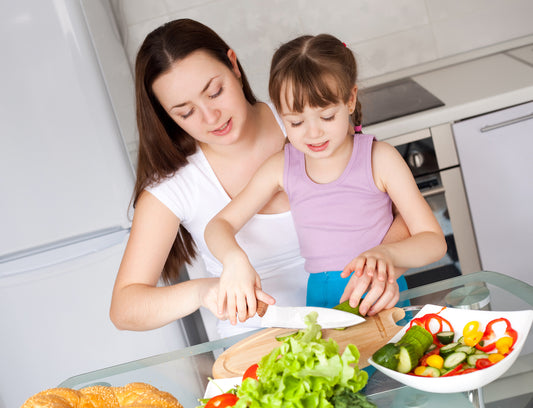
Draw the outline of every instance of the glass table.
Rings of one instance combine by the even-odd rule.
[[[256,331],[192,346],[182,349],[75,376],[64,381],[58,386],[78,389],[95,384],[121,386],[131,382],[146,382],[162,390],[172,393],[184,407],[191,408],[199,405],[198,399],[203,397],[216,358],[222,351]],[[510,369],[500,378],[481,389],[470,392],[451,394],[428,393],[408,387],[389,378],[378,372],[371,376],[367,385],[363,391],[371,401],[379,407],[434,407],[480,407],[495,408],[504,407],[522,408],[531,407],[533,403],[533,339],[530,335],[521,355]],[[445,305],[445,296],[455,289],[475,286],[485,286],[489,288],[492,310],[525,310],[533,308],[533,286],[502,274],[486,271],[481,271],[452,278],[407,290],[401,293],[400,300],[410,300],[411,304],[418,305],[427,303]],[[407,312],[406,318],[398,324],[405,324],[414,312]]]

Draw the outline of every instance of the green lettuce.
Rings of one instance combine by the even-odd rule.
[[[237,389],[238,401],[235,408],[293,408],[321,408],[334,407],[332,402],[341,395],[355,394],[367,384],[368,374],[357,367],[360,355],[356,345],[348,345],[340,356],[338,344],[332,339],[327,340],[323,339],[320,325],[316,323],[317,313],[313,312],[306,316],[306,329],[299,332],[282,340],[282,344],[260,360],[258,371],[259,381],[249,378],[243,381],[242,385]]]

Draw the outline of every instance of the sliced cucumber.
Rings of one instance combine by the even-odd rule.
[[[373,354],[372,358],[376,363],[393,370],[397,369],[399,358],[399,351],[400,353],[399,346],[392,343],[388,343],[382,347]]]
[[[444,331],[436,334],[437,339],[441,344],[446,345],[452,343],[454,339],[454,335],[455,335],[453,331]]]
[[[427,348],[426,353],[433,351],[436,347],[437,349],[437,345],[433,343],[428,347],[428,350]]]
[[[433,342],[433,337],[430,332],[425,329],[421,326],[415,325],[408,330],[402,337],[398,343],[409,343],[414,345],[420,358],[425,352],[428,348]]]
[[[459,345],[459,343],[457,342],[453,342],[440,348],[439,354],[444,358],[449,355],[452,354]]]
[[[414,336],[411,336],[406,338],[402,338],[399,343],[409,344],[413,346],[418,358],[419,358],[424,354],[427,347],[423,344],[422,344],[421,340]]]
[[[413,345],[409,343],[402,343],[398,345],[399,347],[399,352],[397,370],[402,373],[406,373],[410,372],[413,368],[417,366],[419,357]]]
[[[467,358],[467,362],[469,366],[475,367],[476,363],[477,360],[480,359],[484,358],[488,358],[488,354],[486,353],[482,353],[484,354],[473,354],[468,356]]]
[[[430,346],[429,345],[433,343],[433,336],[429,331],[422,327],[417,325],[414,325],[405,333],[403,337],[405,338],[409,338],[410,336],[414,336],[420,340],[422,344],[427,344],[426,348]]]
[[[463,352],[467,354],[468,355],[474,354],[474,353],[476,349],[473,347],[465,345],[460,345],[453,351],[458,352]]]
[[[427,377],[440,377],[441,375],[441,374],[440,370],[434,367],[427,366],[421,374],[419,374],[420,376]]]
[[[444,359],[444,362],[443,367],[446,369],[450,369],[455,367],[465,361],[467,357],[466,353],[462,352],[453,352]]]

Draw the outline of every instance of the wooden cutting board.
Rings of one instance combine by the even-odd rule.
[[[331,338],[338,342],[340,354],[344,351],[347,344],[355,344],[360,352],[360,358],[358,366],[362,368],[368,365],[367,359],[377,350],[389,341],[402,327],[395,324],[405,316],[404,310],[400,308],[393,308],[381,312],[375,316],[367,317],[365,322],[342,330],[324,329],[322,337],[326,339]],[[296,330],[292,329],[268,328],[254,334],[233,345],[222,353],[215,362],[212,371],[214,379],[237,377],[242,376],[247,368],[251,365],[258,362],[265,355],[281,344],[275,337],[286,335]]]

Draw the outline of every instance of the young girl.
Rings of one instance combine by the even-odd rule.
[[[270,96],[284,123],[289,141],[282,152],[276,153],[261,166],[245,189],[210,221],[205,232],[206,242],[213,255],[223,263],[223,272],[220,278],[218,300],[219,312],[225,311],[233,324],[246,318],[248,308],[255,308],[256,300],[254,290],[259,284],[259,278],[234,235],[276,194],[284,190],[288,196],[306,270],[310,275],[307,290],[307,305],[331,307],[347,299],[355,307],[363,294],[357,281],[377,275],[372,284],[396,284],[396,268],[418,267],[436,261],[445,254],[446,246],[442,231],[429,206],[421,195],[408,167],[395,148],[386,143],[376,141],[372,135],[354,134],[354,124],[360,130],[361,117],[356,84],[357,69],[354,54],[341,42],[331,35],[324,34],[316,36],[303,36],[287,43],[277,50],[272,59],[269,88]],[[396,205],[412,236],[399,242],[388,244],[380,243],[392,222],[392,203]],[[384,306],[393,307],[397,297]]]

